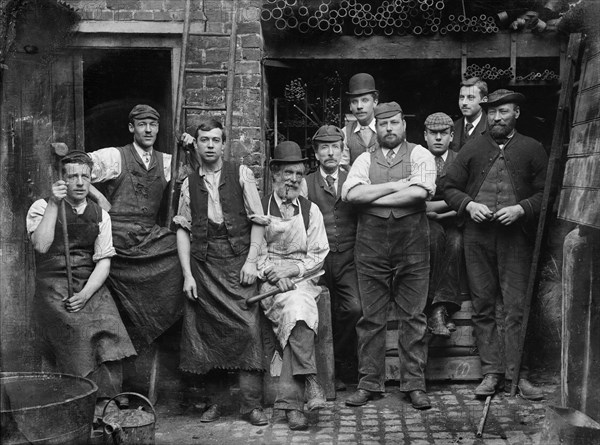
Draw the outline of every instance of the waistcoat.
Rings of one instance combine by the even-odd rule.
[[[517,202],[510,176],[507,169],[503,151],[501,152],[490,169],[475,198],[476,202],[486,205],[492,212],[496,212],[502,208],[516,204]]]
[[[405,141],[401,145],[391,165],[389,165],[385,157],[381,147],[371,154],[371,161],[369,173],[371,184],[379,184],[409,178],[412,168],[410,159],[412,151],[416,145]],[[425,202],[415,206],[401,207],[363,206],[363,212],[375,216],[383,218],[388,218],[391,214],[396,219],[425,210]]]
[[[227,233],[227,238],[234,253],[239,255],[247,252],[250,244],[250,233],[252,224],[248,218],[244,204],[243,191],[239,183],[239,166],[233,163],[223,161],[221,176],[219,186],[219,198],[223,213],[224,223]],[[208,247],[208,203],[209,195],[202,177],[196,171],[189,175],[190,208],[192,217],[192,234],[191,253],[198,261],[205,261]]]
[[[358,126],[358,121],[350,122],[345,128],[346,132],[346,145],[348,146],[350,154],[350,166],[355,161],[358,156],[365,152],[374,152],[379,146],[377,139],[377,136],[374,132],[368,145],[365,144],[359,132],[355,132],[356,127]]]

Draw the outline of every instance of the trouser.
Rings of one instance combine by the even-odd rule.
[[[453,221],[448,223],[429,220],[430,232],[430,275],[428,300],[431,306],[439,304],[444,304],[449,313],[458,312],[462,303],[462,299],[460,285],[462,276],[465,272],[464,261],[462,232]]]
[[[111,398],[122,392],[123,371],[122,370],[122,361],[110,361],[104,362],[97,368],[85,377],[95,382],[98,387],[97,398]]]
[[[424,212],[396,219],[392,217],[381,218],[366,214],[360,215],[355,248],[356,263],[363,314],[357,325],[359,370],[361,377],[358,387],[365,390],[383,392],[385,380],[385,363],[388,305],[392,300],[399,308],[399,326],[400,391],[425,390],[424,372],[427,359],[427,344],[425,340],[427,326],[424,312],[428,290],[430,262],[428,222]]]
[[[263,373],[260,371],[253,371],[239,370],[239,382],[241,399],[240,404],[240,413],[245,414],[255,409],[262,409],[262,389]]]
[[[495,373],[506,374],[506,378],[512,379],[515,363],[518,357],[520,331],[523,318],[524,304],[532,258],[533,243],[525,234],[519,224],[504,226],[498,223],[476,223],[468,220],[465,225],[464,234],[465,256],[474,312],[472,318],[481,361],[482,374]],[[503,304],[504,316],[504,340],[505,362],[501,355],[501,345],[496,320],[496,305],[498,300]],[[527,366],[522,362],[520,376],[527,377]]]
[[[357,355],[357,342],[356,325],[361,315],[361,306],[358,288],[358,282],[354,258],[354,248],[341,252],[330,252],[325,259],[324,266],[325,273],[324,282],[330,292],[331,302],[332,327],[336,373],[340,372],[341,364],[349,364],[351,369],[356,369]]]
[[[316,374],[315,343],[315,334],[303,321],[299,321],[292,330],[287,343],[283,351],[281,374],[279,380],[274,408],[286,410],[296,410],[303,411],[305,399],[305,376],[311,374]]]

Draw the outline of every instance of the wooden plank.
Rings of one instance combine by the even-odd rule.
[[[408,35],[406,36],[373,36],[366,39],[353,36],[341,36],[334,39],[316,39],[309,41],[301,39],[265,39],[265,59],[434,59],[461,59],[462,48],[454,39],[437,35],[426,37]],[[511,32],[501,32],[496,34],[479,37],[468,42],[468,58],[509,58]],[[558,35],[544,35],[543,38],[527,32],[517,33],[519,57],[560,57],[560,41]]]
[[[600,207],[600,191],[591,189],[569,188],[562,188],[560,199],[560,204],[558,212],[558,217],[567,221],[586,225],[600,229],[600,212],[597,211]]]
[[[573,123],[576,124],[589,121],[600,118],[600,85],[580,91],[578,98],[578,104],[573,119]],[[600,58],[594,66],[589,68],[595,68],[590,71],[596,70],[600,70]]]
[[[456,381],[477,380],[482,378],[480,360],[478,356],[466,356],[462,357],[433,357],[428,360],[427,366],[425,372],[425,378],[430,381],[439,380],[451,380]],[[386,380],[400,380],[400,374],[399,361],[398,357],[386,357],[385,365],[386,371]]]
[[[456,331],[452,333],[450,338],[446,339],[438,336],[431,336],[429,343],[429,347],[439,347],[443,348],[457,346],[469,347],[475,345],[475,340],[473,326],[471,325],[466,325],[462,326],[457,324],[457,328]],[[386,332],[386,352],[397,350],[398,346],[399,332],[397,329],[388,329]]]
[[[569,159],[566,164],[563,183],[563,187],[592,189],[596,189],[598,194],[600,191],[600,153],[589,156],[574,158]]]
[[[600,153],[600,119],[596,119],[596,120],[573,126],[571,133],[571,137],[569,149],[569,156],[591,155],[593,153]]]
[[[181,36],[183,32],[183,22],[138,21],[110,21],[88,20],[83,20],[78,23],[75,29],[76,33],[89,34],[105,33],[118,34],[165,34]],[[205,36],[222,36],[229,35],[225,33],[204,32],[204,23],[197,21],[191,25],[190,34]]]

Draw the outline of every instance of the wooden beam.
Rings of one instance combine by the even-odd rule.
[[[89,20],[83,20],[75,27],[75,32],[84,34],[93,33],[93,34],[102,33],[133,34],[169,34],[181,36],[183,32],[183,22],[138,21],[111,21]],[[190,35],[219,36],[228,36],[228,33],[205,32],[203,23],[196,22],[191,24]]]
[[[425,37],[408,35],[406,36],[374,36],[367,38],[348,36],[317,40],[265,38],[265,59],[431,59],[462,59],[462,46],[455,36],[437,36]],[[514,33],[518,42],[519,57],[560,57],[560,38],[558,34],[548,34],[541,36],[527,32]],[[496,34],[474,38],[468,41],[468,58],[510,58],[511,37],[513,33],[502,32]]]

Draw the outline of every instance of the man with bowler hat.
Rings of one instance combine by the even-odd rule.
[[[375,86],[374,78],[369,73],[358,73],[351,77],[349,83],[349,91],[346,93],[348,97],[350,109],[356,120],[348,124],[343,128],[344,138],[344,148],[341,161],[342,168],[348,170],[359,155],[365,152],[374,152],[378,146],[377,134],[375,126],[374,109],[378,103],[379,93]]]
[[[379,148],[372,153],[362,153],[353,164],[342,191],[342,199],[360,205],[355,254],[357,272],[363,313],[357,325],[359,370],[360,378],[357,391],[346,400],[348,406],[360,406],[384,392],[385,374],[386,330],[389,301],[393,301],[398,306],[399,326],[400,391],[408,393],[414,409],[427,409],[431,407],[426,391],[424,374],[427,358],[427,344],[425,338],[427,326],[424,310],[427,298],[430,266],[429,233],[425,202],[435,194],[435,163],[433,155],[424,147],[406,141],[406,125],[400,105],[395,102],[378,104],[375,111]]]
[[[503,387],[506,379],[511,380],[515,372],[514,365],[518,359],[519,339],[524,309],[524,298],[527,288],[536,228],[543,194],[547,164],[547,154],[539,142],[518,132],[515,127],[520,114],[520,105],[526,99],[522,94],[501,88],[490,94],[487,102],[481,104],[487,109],[488,129],[479,137],[467,142],[447,171],[444,193],[447,202],[464,220],[464,248],[474,313],[472,317],[484,376],[482,383],[475,389],[475,395],[483,397],[492,395]],[[526,399],[538,400],[543,397],[542,392],[527,380],[527,365],[523,359],[518,382],[519,393]],[[496,320],[496,300],[501,298],[504,308],[504,339],[499,338]],[[504,342],[505,358],[501,356],[500,341]]]
[[[474,77],[461,82],[458,101],[462,117],[454,122],[455,134],[451,145],[451,149],[458,152],[467,141],[481,134],[487,127],[487,119],[485,111],[482,108],[482,103],[487,101],[488,87],[486,82],[477,77]]]
[[[181,317],[183,301],[183,278],[177,255],[176,234],[167,228],[158,225],[158,217],[164,192],[171,177],[171,156],[155,149],[154,145],[159,129],[160,116],[157,110],[147,104],[138,104],[130,110],[128,128],[133,137],[133,142],[122,147],[108,147],[89,153],[93,161],[92,183],[100,185],[111,206],[109,213],[112,220],[113,241],[117,254],[112,260],[111,270],[107,282],[114,297],[118,299],[135,328],[133,332],[135,338],[150,344]]]
[[[432,199],[426,203],[430,232],[430,240],[431,268],[429,288],[428,309],[429,314],[428,322],[431,333],[438,336],[449,338],[456,327],[449,317],[461,307],[462,299],[460,286],[461,280],[461,274],[465,273],[462,237],[462,230],[458,227],[456,219],[456,211],[449,207],[444,200],[443,189],[447,168],[457,155],[454,151],[448,149],[454,135],[454,124],[451,118],[444,113],[438,112],[428,116],[424,123],[425,128],[424,136],[428,149],[434,156],[436,164],[436,192]]]
[[[332,321],[336,375],[336,392],[347,389],[342,378],[353,379],[352,374],[356,375],[357,363],[357,347],[356,324],[361,314],[361,307],[354,257],[357,219],[355,206],[341,200],[341,190],[348,174],[340,168],[344,134],[337,126],[325,125],[318,129],[312,139],[315,156],[319,163],[318,170],[310,174],[306,178],[309,199],[318,205],[323,215],[330,249],[324,264],[325,273],[324,282],[331,294],[332,312]]]
[[[304,175],[306,158],[302,156],[301,149],[294,141],[284,141],[277,146],[270,164],[273,180],[273,192],[263,198],[263,208],[270,221],[265,230],[265,235],[258,262],[259,278],[264,281],[260,288],[261,293],[277,289],[281,292],[260,302],[265,314],[270,321],[282,352],[282,366],[274,408],[285,410],[290,430],[303,430],[309,426],[304,412],[305,393],[307,398],[306,408],[310,411],[325,407],[325,395],[316,377],[315,340],[319,323],[316,299],[321,291],[316,278],[295,285],[291,280],[308,276],[320,270],[329,250],[323,218],[318,206],[300,195],[300,186]]]

